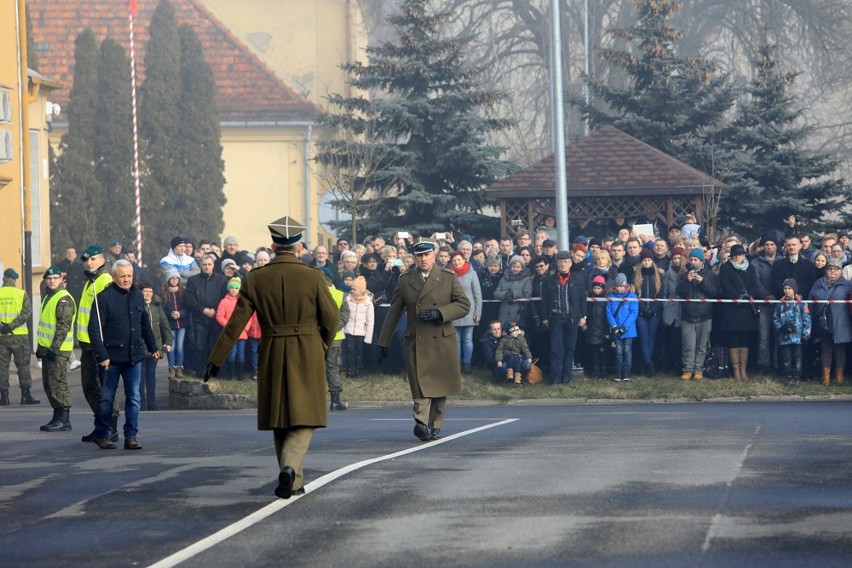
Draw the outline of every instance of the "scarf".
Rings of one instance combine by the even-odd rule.
[[[744,258],[742,263],[738,264],[734,262],[733,258],[729,258],[729,261],[732,266],[737,270],[743,271],[747,270],[748,266],[749,266],[749,262],[747,258]]]
[[[167,291],[173,294],[178,292],[179,290],[179,286],[168,286]]]
[[[570,281],[571,277],[571,272],[569,271],[570,272],[564,275],[560,272],[557,272],[557,276],[560,286],[564,286]]]
[[[450,265],[452,269],[459,278],[468,272],[471,268],[471,263],[467,261],[460,267],[456,267],[452,264]]]

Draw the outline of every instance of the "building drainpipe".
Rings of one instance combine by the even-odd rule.
[[[306,133],[304,151],[304,192],[305,214],[305,225],[307,232],[306,246],[313,249],[312,240],[312,226],[311,203],[310,163],[310,151],[312,136],[312,130],[313,124],[309,123],[306,129]],[[319,231],[319,227],[317,227],[317,235]]]

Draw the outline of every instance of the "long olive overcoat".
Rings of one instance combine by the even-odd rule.
[[[413,398],[437,398],[461,393],[460,365],[457,348],[456,332],[451,321],[467,316],[470,308],[470,303],[456,275],[451,271],[433,266],[425,283],[419,269],[414,265],[410,270],[400,276],[387,314],[383,325],[378,344],[386,348],[391,342],[392,336],[403,310],[407,312],[407,326],[404,334],[407,374]],[[443,323],[420,321],[417,316],[420,311],[432,308],[438,309],[442,313]]]
[[[280,254],[266,265],[249,272],[243,282],[235,309],[210,356],[210,363],[221,366],[255,310],[262,331],[258,367],[258,429],[301,427],[323,427],[327,426],[325,360],[325,354],[335,335],[340,310],[329,292],[322,270],[304,264],[291,254]]]

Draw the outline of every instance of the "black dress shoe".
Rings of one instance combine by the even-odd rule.
[[[94,430],[88,434],[81,437],[81,442],[87,443],[96,441],[95,440],[95,430]]]
[[[429,427],[428,429],[426,425],[418,422],[415,426],[413,432],[416,437],[422,441],[429,441],[431,440]]]
[[[430,440],[438,440],[442,438],[441,430],[438,428],[430,428],[429,431]]]
[[[279,474],[279,482],[278,486],[275,490],[275,495],[283,499],[289,499],[294,493],[292,487],[295,480],[295,472],[293,468],[289,466],[285,466]]]

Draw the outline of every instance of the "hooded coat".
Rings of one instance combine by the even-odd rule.
[[[243,282],[235,308],[208,360],[215,365],[221,366],[256,310],[261,330],[258,367],[258,429],[302,427],[323,427],[327,426],[325,355],[333,340],[338,327],[339,309],[328,288],[323,271],[302,263],[293,254],[280,254],[266,265],[249,272]]]

